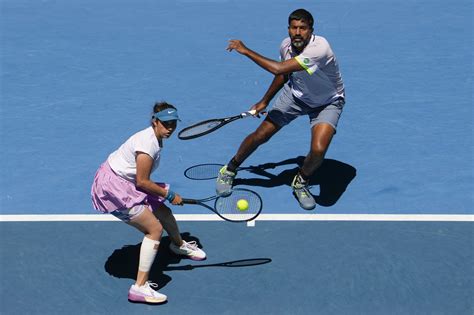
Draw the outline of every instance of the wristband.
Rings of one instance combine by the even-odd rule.
[[[171,203],[174,199],[176,194],[173,191],[169,190],[168,191],[168,192],[165,198],[167,200]]]

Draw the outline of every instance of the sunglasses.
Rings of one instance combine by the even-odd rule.
[[[175,120],[163,121],[159,120],[162,125],[166,128],[168,129],[171,128],[175,128],[177,125],[177,120]]]

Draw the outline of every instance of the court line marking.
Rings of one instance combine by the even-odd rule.
[[[249,226],[255,225],[255,221],[431,221],[474,222],[474,215],[466,214],[453,215],[439,214],[261,214],[254,220],[248,223]],[[0,222],[34,222],[57,221],[120,221],[116,217],[106,214],[43,214],[39,215],[33,214],[25,214],[23,215],[0,215]],[[175,214],[176,221],[224,221],[216,215],[210,214]]]

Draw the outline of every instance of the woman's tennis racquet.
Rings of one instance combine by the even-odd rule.
[[[187,140],[196,138],[205,135],[214,131],[233,121],[244,118],[252,116],[256,114],[256,110],[252,110],[250,111],[244,112],[238,115],[224,118],[206,120],[185,128],[181,130],[178,134],[178,138],[182,140]]]
[[[234,188],[230,196],[214,196],[203,199],[187,199],[183,198],[182,200],[184,204],[194,204],[202,206],[210,210],[226,221],[235,222],[244,222],[253,220],[259,215],[262,210],[263,204],[261,197],[255,192],[247,189],[239,188]],[[237,202],[242,199],[247,201],[248,205],[248,208],[244,210],[240,210],[237,206]],[[214,204],[213,207],[205,203],[214,200]]]

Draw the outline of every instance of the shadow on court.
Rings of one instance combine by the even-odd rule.
[[[356,169],[351,165],[335,160],[329,159],[325,159],[321,166],[310,178],[310,185],[320,185],[320,195],[313,195],[317,203],[322,206],[331,206],[335,204],[346,190],[350,183],[356,176]],[[286,185],[290,186],[293,179],[299,168],[303,163],[305,156],[298,156],[298,157],[286,160],[276,163],[268,163],[253,167],[244,168],[249,172],[267,178],[236,178],[234,182],[235,186],[241,185],[267,187],[268,188]],[[276,175],[267,171],[267,169],[283,165],[290,165],[295,163],[297,166],[293,168],[285,170]]]
[[[114,250],[111,256],[107,260],[104,267],[107,272],[111,275],[118,278],[128,278],[134,280],[136,279],[139,262],[139,259],[141,243],[134,245],[126,245],[119,249]],[[173,279],[169,276],[164,274],[163,271],[171,264],[175,264],[180,263],[182,257],[172,254],[169,249],[170,239],[167,235],[161,239],[158,252],[149,274],[149,280],[158,284],[158,289],[162,288]],[[191,236],[188,232],[180,234],[184,241],[195,241],[202,248],[198,238]]]
[[[232,268],[241,267],[247,267],[271,263],[271,258],[259,258],[245,259],[208,264],[199,263],[174,266],[168,266],[171,264],[177,264],[181,262],[181,257],[173,254],[169,251],[170,238],[167,236],[162,238],[156,258],[150,272],[149,280],[158,284],[158,290],[167,285],[173,279],[162,272],[167,271],[189,271],[197,268],[220,267],[228,267]],[[135,280],[137,275],[141,243],[134,245],[127,245],[115,250],[107,260],[104,267],[109,275],[119,278],[127,278]],[[186,241],[195,241],[201,247],[199,239],[190,235],[191,234],[186,232],[181,234],[182,238]]]

